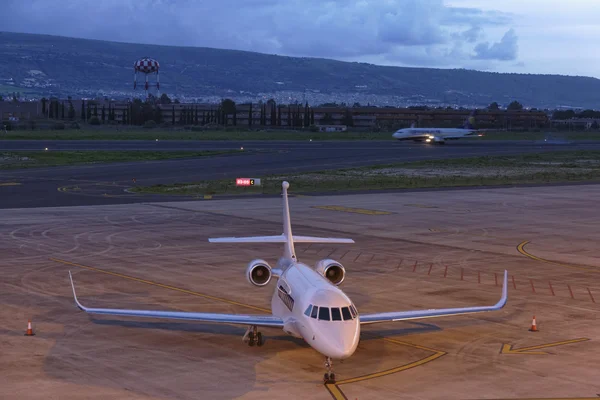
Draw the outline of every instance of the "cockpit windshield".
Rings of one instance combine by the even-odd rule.
[[[319,307],[319,316],[318,314],[319,320],[325,320],[329,321],[330,319],[330,312],[329,308],[325,307]]]
[[[354,319],[358,317],[358,313],[353,304],[349,306],[340,308],[334,307],[331,308],[327,307],[318,307],[310,304],[304,313],[305,315],[315,319],[327,321],[345,321]]]
[[[342,307],[341,311],[344,320],[351,320],[352,318],[351,314],[349,310],[349,307]]]

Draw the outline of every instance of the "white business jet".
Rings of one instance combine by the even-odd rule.
[[[418,142],[423,142],[437,144],[445,144],[445,140],[454,140],[469,137],[478,137],[482,135],[483,130],[474,128],[475,121],[474,117],[475,113],[474,110],[465,121],[461,127],[455,128],[416,128],[414,122],[410,128],[405,128],[397,130],[392,136],[394,138],[398,140],[412,140]]]
[[[249,325],[243,340],[251,346],[263,344],[263,338],[257,327],[276,327],[295,337],[304,339],[309,345],[326,357],[327,372],[324,377],[326,383],[335,383],[335,376],[332,370],[332,359],[346,359],[356,351],[359,341],[361,325],[386,322],[428,318],[500,310],[507,302],[507,272],[505,271],[501,298],[497,304],[490,306],[403,311],[360,315],[349,297],[337,287],[345,280],[345,269],[339,262],[329,259],[320,260],[313,268],[298,261],[294,247],[294,243],[355,243],[352,239],[292,236],[287,190],[289,186],[288,182],[283,182],[283,234],[276,236],[236,237],[209,239],[212,243],[284,243],[284,254],[273,269],[265,260],[255,259],[248,264],[246,274],[247,280],[255,286],[265,287],[273,277],[278,277],[271,303],[272,315],[253,315],[118,309],[88,308],[82,305],[77,299],[72,278],[69,271],[75,302],[80,309],[88,313],[138,317],[146,317],[189,320],[228,324]]]

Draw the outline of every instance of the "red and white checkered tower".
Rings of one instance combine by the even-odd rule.
[[[144,57],[134,62],[134,89],[138,88],[137,87],[137,76],[138,72],[145,74],[145,83],[144,87],[147,99],[149,86],[148,76],[152,74],[156,74],[156,82],[157,94],[160,90],[159,75],[159,70],[160,66],[158,61],[148,57]]]

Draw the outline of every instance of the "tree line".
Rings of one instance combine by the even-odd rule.
[[[151,95],[144,101],[137,99],[130,101],[125,109],[118,107],[120,116],[117,122],[116,109],[112,104],[100,105],[94,100],[82,100],[80,113],[81,119],[95,125],[120,123],[128,125],[149,126],[164,123],[175,125],[205,125],[214,124],[226,126],[230,125],[237,126],[241,113],[244,124],[251,128],[253,126],[267,126],[307,128],[315,125],[315,117],[313,108],[307,102],[303,105],[299,104],[278,105],[273,99],[256,104],[250,103],[241,104],[242,108],[231,99],[223,99],[216,109],[204,110],[195,105],[175,106],[181,103],[177,100],[172,101],[165,93],[158,98]],[[42,113],[50,119],[75,120],[76,116],[72,98],[68,97],[67,101],[54,98],[42,98]],[[600,118],[600,111],[588,110],[577,112],[573,110],[555,110],[552,115],[552,119],[563,120],[574,118]],[[319,107],[344,107],[343,115],[339,123],[350,127],[354,126],[353,108],[361,107],[360,103],[354,103],[351,107],[344,103],[324,103]],[[334,124],[336,121],[331,113],[325,113],[317,122],[321,124]],[[516,100],[507,105],[507,110],[523,110],[523,105]],[[449,107],[412,106],[408,108],[421,110],[448,109]],[[172,104],[171,117],[164,117],[165,106]],[[499,110],[498,102],[493,102],[486,109],[491,110]]]
[[[589,109],[578,112],[571,110],[560,110],[554,111],[552,115],[552,119],[559,120],[566,120],[576,118],[581,118],[600,119],[600,111],[599,111]]]
[[[212,124],[237,126],[239,114],[246,111],[240,111],[234,101],[230,99],[224,99],[216,109],[202,110],[197,106],[187,105],[181,108],[175,106],[178,102],[172,102],[164,93],[160,98],[150,97],[145,101],[135,99],[127,104],[127,108],[119,107],[122,114],[121,123],[128,125],[151,126],[165,122],[174,125],[205,125]],[[308,104],[287,106],[277,105],[273,99],[256,105],[250,103],[244,105],[248,107],[246,118],[248,127],[252,127],[258,119],[258,126],[266,126],[268,121],[271,126],[294,127],[308,127],[315,124],[314,112]],[[80,114],[82,119],[96,125],[116,120],[114,107],[102,105],[100,108],[95,101],[82,101]],[[47,105],[44,98],[42,104],[43,113],[51,118],[64,118],[64,114],[59,111],[66,107],[56,101],[50,101]],[[168,104],[173,104],[170,121],[164,121],[163,111]],[[259,115],[257,119],[254,115],[257,111]],[[177,108],[179,108],[179,117],[177,118]]]

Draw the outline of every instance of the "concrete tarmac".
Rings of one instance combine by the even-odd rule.
[[[49,151],[76,150],[211,150],[244,148],[243,155],[210,157],[193,159],[101,164],[0,171],[0,208],[90,205],[121,204],[138,203],[142,201],[164,201],[189,200],[189,198],[158,196],[143,196],[128,194],[123,190],[133,186],[132,179],[136,179],[136,185],[169,184],[179,182],[190,182],[208,179],[234,179],[238,177],[259,177],[271,174],[292,173],[413,161],[492,155],[509,155],[540,152],[570,150],[600,150],[600,142],[575,142],[571,144],[559,145],[522,141],[452,141],[440,146],[390,140],[386,141],[328,141],[314,142],[281,141],[277,142],[261,141],[236,142],[216,141],[163,141],[159,142],[137,141],[28,141],[0,141],[0,150],[38,150],[48,146]]]
[[[600,286],[598,282],[600,263],[597,203],[600,184],[577,187],[518,188],[290,198],[294,234],[354,238],[355,245],[297,245],[298,259],[311,265],[323,257],[339,260],[348,270],[342,288],[353,299],[360,313],[494,304],[500,296],[499,277],[506,268],[509,272],[508,304],[498,312],[364,326],[358,351],[348,360],[334,363],[338,385],[323,386],[323,358],[302,341],[288,337],[279,329],[263,329],[267,341],[263,347],[249,347],[241,342],[245,327],[176,321],[89,315],[75,308],[67,273],[72,270],[80,301],[87,306],[237,313],[268,313],[274,283],[260,289],[250,285],[244,276],[246,264],[259,257],[274,264],[282,250],[279,244],[211,244],[207,237],[280,234],[281,230],[281,198],[0,210],[0,344],[0,398],[37,399],[121,398],[126,399],[258,399],[271,398],[302,399],[593,399],[600,393],[597,367],[600,363]],[[36,337],[23,336],[30,318]],[[528,331],[535,314],[539,333]]]

